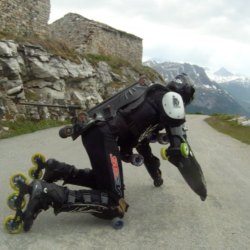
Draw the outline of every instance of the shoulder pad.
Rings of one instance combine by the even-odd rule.
[[[178,93],[174,92],[168,92],[163,96],[162,103],[165,112],[170,118],[175,119],[183,119],[185,116],[185,110],[182,98]]]

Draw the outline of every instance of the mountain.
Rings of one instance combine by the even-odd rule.
[[[211,80],[215,81],[220,84],[220,86],[230,94],[239,100],[240,104],[248,111],[250,111],[250,78],[245,77],[236,75],[230,76],[227,77],[213,74],[211,71],[207,70],[206,69],[206,73]]]
[[[162,75],[166,82],[168,82],[175,76],[183,72],[184,72],[192,79],[194,83],[196,88],[196,92],[194,101],[187,107],[187,112],[193,113],[194,112],[200,112],[205,114],[222,113],[230,114],[234,115],[236,114],[243,115],[250,118],[250,112],[243,107],[240,103],[238,99],[223,89],[222,85],[210,79],[203,68],[196,65],[192,65],[187,63],[180,63],[168,62],[158,63],[155,61],[148,61],[143,63],[144,66],[147,66],[152,68],[159,72]]]
[[[226,77],[233,76],[233,74],[224,68],[223,67],[221,68],[217,71],[214,73],[214,74],[218,76],[222,76]]]

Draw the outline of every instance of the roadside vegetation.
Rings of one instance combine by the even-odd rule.
[[[0,121],[0,139],[3,139],[13,137],[20,135],[31,133],[37,131],[54,127],[62,126],[63,125],[68,124],[71,122],[69,120],[63,121],[44,120],[38,121],[33,121],[24,119],[20,119],[20,120],[14,122],[9,120],[4,121]],[[4,129],[8,128],[8,130],[7,131]]]
[[[218,131],[225,134],[230,136],[240,141],[249,145],[250,145],[250,127],[243,126],[237,123],[239,122],[235,121],[232,121],[232,119],[240,117],[241,116],[235,116],[224,114],[214,114],[205,120],[211,127],[212,127]]]
[[[68,124],[70,124],[70,120],[62,121],[45,120],[37,121],[33,121],[24,119],[20,119],[20,120],[13,122],[9,120],[5,121],[0,121],[0,139],[11,138],[20,135],[26,134],[45,129],[62,126]],[[245,127],[237,123],[237,121],[233,121],[231,120],[240,116],[235,116],[224,114],[213,114],[205,120],[209,125],[215,129],[220,132],[228,135],[246,144],[250,145],[250,127]],[[4,128],[8,128],[8,131],[5,131]],[[198,116],[202,113],[197,113]]]

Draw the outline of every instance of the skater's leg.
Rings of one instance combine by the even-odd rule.
[[[96,189],[101,190],[107,190],[117,195],[117,197],[122,198],[124,197],[124,188],[123,177],[122,166],[119,149],[117,143],[116,138],[107,125],[102,125],[104,126],[90,128],[87,132],[82,135],[82,141],[88,154],[92,167],[95,178],[95,183]]]
[[[26,208],[23,216],[23,220],[24,222],[23,227],[25,231],[29,231],[32,226],[34,221],[39,213],[43,210],[47,210],[50,206],[56,207],[60,207],[67,202],[68,193],[68,189],[66,187],[62,187],[57,185],[53,183],[46,183],[45,181],[41,180],[34,180],[30,185],[30,197],[29,202]]]
[[[30,199],[23,216],[23,227],[25,231],[29,231],[32,226],[34,221],[39,213],[43,210],[47,210],[51,205],[54,209],[54,212],[56,215],[61,212],[86,212],[96,214],[98,214],[100,218],[109,219],[113,219],[114,217],[118,217],[122,218],[127,210],[128,206],[123,198],[117,199],[117,195],[115,195],[110,192],[90,190],[82,190],[76,191],[70,190],[66,187],[60,186],[54,183],[47,183],[42,180],[34,180],[30,185]]]
[[[94,189],[95,189],[95,179],[92,170],[87,168],[83,169],[77,169],[75,166],[60,162],[54,159],[49,159],[44,163],[45,173],[42,179],[49,183],[55,182],[59,180],[63,180],[65,185],[66,184],[70,184],[88,187]]]
[[[136,148],[139,154],[141,154],[144,158],[144,164],[147,170],[151,177],[155,182],[155,184],[156,186],[158,181],[160,185],[161,185],[163,181],[161,177],[160,162],[160,161],[157,157],[152,154],[152,151],[148,141],[147,140],[143,140],[140,145]]]

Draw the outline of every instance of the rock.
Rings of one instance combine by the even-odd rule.
[[[18,62],[17,59],[13,58],[6,58],[0,57],[0,65],[2,66],[4,74],[4,76],[9,78],[10,79],[16,79],[16,77],[21,77],[19,76],[22,71]]]
[[[35,57],[39,58],[42,62],[48,62],[50,58],[52,55],[52,54],[44,50],[43,49],[42,47],[38,47],[36,48],[28,48],[26,51],[26,55],[28,56]]]
[[[78,103],[84,104],[85,105],[87,98],[83,96],[80,92],[76,91],[75,90],[72,94],[72,99],[76,101]]]
[[[23,114],[16,114],[14,118],[15,121],[23,119],[26,119],[26,116]]]
[[[41,107],[39,110],[39,112],[41,119],[46,120],[51,118],[51,117],[48,107]]]
[[[59,79],[61,80],[58,80],[54,82],[53,81],[52,88],[52,89],[56,89],[55,90],[64,92],[65,88],[65,81],[63,79]]]
[[[120,77],[120,76],[112,72],[110,72],[110,73],[112,77],[113,81],[121,82],[122,81]]]
[[[9,112],[17,114],[18,112],[18,111],[15,104],[12,100],[8,99],[6,99],[6,104],[5,104],[8,109],[7,109],[9,114]]]
[[[39,60],[40,59],[30,57],[28,58],[29,62],[29,67],[30,65],[29,75],[34,78],[43,79],[50,81],[60,80],[60,76],[63,77],[67,77],[68,75],[67,71],[62,65],[58,63],[58,61],[53,60],[53,62],[48,63],[44,63]]]
[[[134,71],[127,67],[122,67],[121,69],[123,74],[126,76],[129,76],[127,77],[132,78],[136,81],[137,81],[139,77],[138,73]]]
[[[29,81],[25,83],[26,87],[31,88],[39,88],[41,89],[45,87],[52,87],[53,83],[48,81],[46,81],[43,79],[35,79],[30,81]]]
[[[73,78],[74,80],[85,79],[95,75],[95,72],[92,66],[84,59],[81,64],[73,63],[75,62],[70,62],[69,60],[65,61],[62,62],[63,66],[67,69],[69,77],[69,78]]]
[[[9,127],[3,127],[2,130],[5,131],[9,131]]]
[[[5,41],[7,42],[0,41],[0,56],[7,57],[12,57],[17,56],[17,45],[14,43],[10,41]]]
[[[57,103],[62,104],[81,104],[84,111],[103,101],[102,96],[106,98],[116,93],[124,88],[125,84],[121,84],[122,88],[114,88],[107,86],[111,82],[117,82],[131,84],[138,80],[138,72],[128,67],[122,67],[123,74],[119,75],[111,71],[112,67],[105,62],[100,62],[96,64],[91,64],[84,58],[78,58],[80,63],[73,62],[47,52],[43,47],[27,43],[19,45],[13,41],[9,40],[7,41],[0,41],[0,99],[0,118],[5,119],[7,114],[17,119],[23,116],[37,120],[44,119],[64,120],[68,116],[68,112],[60,108],[50,108],[19,105],[15,105],[11,99],[6,97],[6,91],[17,86],[23,86],[26,91],[19,95],[22,101],[32,103],[32,102],[39,103],[53,104]],[[131,79],[136,79],[132,83]]]
[[[99,62],[98,64],[97,71],[97,75],[99,79],[99,80],[105,84],[112,82],[112,78],[109,72],[111,69],[111,67],[105,62]]]
[[[238,125],[239,124],[243,124],[241,123],[247,120],[245,116],[244,116],[237,118]]]
[[[97,101],[96,103],[100,103],[104,100],[103,99],[100,95],[96,90],[95,88],[90,88],[93,96],[94,96]]]
[[[248,126],[249,128],[250,124],[250,120],[246,120],[248,121],[243,121],[241,124],[244,126]]]
[[[52,89],[48,87],[45,87],[41,89],[37,88],[33,88],[33,90],[36,95],[37,96],[41,96],[41,100],[42,99],[46,101],[47,101],[47,99],[51,98],[51,100],[56,99],[63,100],[65,99],[65,95],[63,91],[59,91]]]

